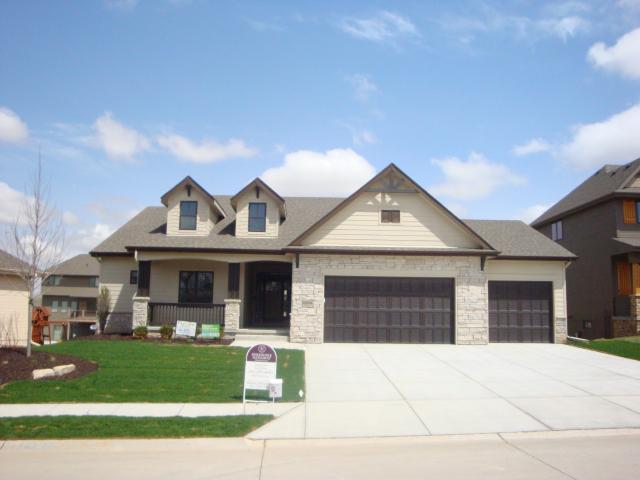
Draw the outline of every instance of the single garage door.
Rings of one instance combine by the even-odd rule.
[[[552,317],[552,282],[508,281],[489,281],[489,342],[520,342],[543,343],[553,341]]]
[[[414,343],[453,343],[454,321],[454,281],[450,278],[336,277],[325,277],[325,288],[324,342]]]

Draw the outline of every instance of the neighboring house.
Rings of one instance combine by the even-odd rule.
[[[567,269],[568,290],[569,333],[590,339],[603,337],[633,335],[639,333],[640,317],[640,158],[625,165],[605,165],[534,221],[531,225],[577,255],[579,259]]]
[[[174,323],[177,319],[225,323],[225,332],[232,334],[258,328],[285,331],[293,342],[369,342],[485,344],[490,341],[537,342],[564,342],[566,337],[565,268],[575,255],[519,221],[460,220],[392,163],[348,198],[282,197],[258,178],[234,195],[212,195],[188,176],[161,197],[162,207],[147,207],[91,252],[100,261],[100,284],[110,288],[113,318],[128,318],[131,325]]]
[[[28,338],[29,295],[26,285],[16,272],[20,270],[22,261],[0,249],[0,346],[26,346]]]
[[[98,293],[98,281],[100,270],[100,266],[97,260],[88,254],[80,254],[65,261],[53,268],[53,274],[46,278],[42,286],[42,305],[51,308],[51,319],[55,320],[73,317],[94,317],[96,312],[96,300]]]

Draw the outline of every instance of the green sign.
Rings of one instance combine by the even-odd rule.
[[[201,338],[206,339],[216,339],[220,338],[220,325],[216,324],[203,324],[201,331]]]

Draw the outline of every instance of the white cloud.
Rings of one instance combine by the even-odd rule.
[[[374,176],[376,170],[367,160],[350,149],[334,149],[323,152],[303,150],[290,153],[285,156],[283,165],[266,170],[260,177],[279,193],[283,195],[298,196],[345,196],[351,194]]]
[[[594,66],[613,72],[619,73],[629,78],[640,79],[640,28],[636,28],[619,38],[615,45],[608,47],[603,43],[599,42],[593,45],[589,50],[587,57]]]
[[[487,197],[497,189],[504,186],[515,186],[525,184],[527,179],[514,173],[505,165],[490,162],[487,158],[473,151],[466,161],[455,157],[451,157],[440,159],[432,159],[432,163],[441,169],[445,177],[444,182],[431,187],[429,191],[436,195],[441,195],[459,200],[469,200]]]
[[[420,33],[414,24],[407,18],[395,13],[383,10],[368,18],[344,18],[340,23],[340,28],[346,33],[350,34],[354,37],[380,43],[388,42],[393,43],[400,39],[415,39],[420,37]]]
[[[541,215],[548,210],[549,206],[541,204],[535,204],[524,209],[519,212],[516,218],[528,224],[530,223]]]
[[[578,16],[566,16],[568,17],[544,19],[539,21],[538,25],[540,29],[558,37],[565,41],[569,38],[575,36],[579,33],[589,30],[590,24],[587,20]]]
[[[559,147],[557,154],[562,160],[578,168],[591,169],[596,168],[605,163],[627,162],[640,157],[640,102],[625,111],[615,114],[603,121],[580,125],[574,128],[573,137],[571,141]]]
[[[13,143],[21,143],[27,140],[28,136],[28,129],[26,125],[15,112],[5,107],[0,107],[0,142]]]
[[[519,156],[523,156],[538,153],[551,151],[551,145],[544,140],[540,138],[535,138],[524,144],[515,146],[512,151],[515,155]]]
[[[14,189],[6,183],[0,181],[0,199],[3,199],[0,203],[0,223],[5,223],[10,224],[15,222],[23,210],[25,203],[32,201],[32,197],[28,197],[23,193]]]
[[[377,85],[372,81],[368,75],[362,74],[352,74],[345,77],[347,81],[351,84],[354,89],[354,95],[357,100],[362,101],[367,101],[374,94],[378,93],[379,89]]]
[[[135,155],[142,153],[150,148],[150,143],[148,139],[134,129],[126,126],[114,119],[112,112],[106,112],[94,122],[93,127],[95,134],[91,142],[93,144],[104,150],[110,158],[117,160],[131,161]]]
[[[224,143],[219,143],[212,139],[204,139],[199,145],[188,138],[176,134],[158,135],[156,139],[160,146],[181,160],[196,163],[211,163],[232,158],[248,158],[254,156],[258,153],[257,149],[247,146],[242,140],[236,139],[231,139]]]

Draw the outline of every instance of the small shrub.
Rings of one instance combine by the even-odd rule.
[[[147,338],[148,334],[148,330],[146,326],[137,326],[133,331],[133,336],[136,338]]]
[[[160,335],[162,339],[171,339],[173,335],[173,326],[169,324],[163,324],[160,329]]]

